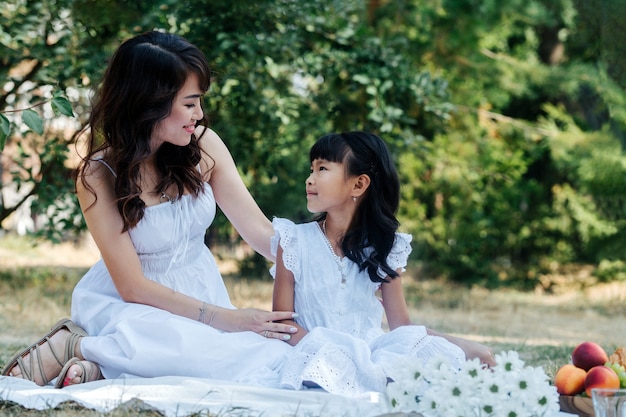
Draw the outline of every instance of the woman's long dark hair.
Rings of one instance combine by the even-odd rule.
[[[370,185],[359,203],[354,216],[342,241],[342,250],[347,257],[359,265],[360,270],[367,269],[370,279],[374,282],[386,282],[386,277],[395,278],[399,274],[388,265],[387,258],[392,248],[399,223],[395,216],[398,209],[400,196],[400,186],[397,172],[387,147],[381,138],[371,133],[363,132],[345,132],[328,134],[321,137],[310,150],[310,162],[319,159],[345,164],[346,176],[368,175],[370,179]],[[322,220],[327,216],[324,212],[317,220]],[[372,248],[371,254],[366,255],[366,249]],[[383,272],[382,277],[378,272],[379,268]]]
[[[203,93],[208,90],[210,83],[210,71],[206,57],[197,47],[178,35],[154,31],[139,35],[124,42],[113,55],[94,99],[89,121],[91,131],[87,144],[87,152],[74,174],[93,192],[84,181],[85,169],[96,153],[104,151],[105,160],[116,172],[115,191],[119,211],[123,219],[125,231],[137,225],[144,215],[145,204],[140,198],[140,165],[150,154],[150,143],[155,126],[170,114],[173,101],[190,74],[196,74]],[[156,165],[162,179],[156,186],[157,192],[162,192],[174,183],[180,196],[187,190],[196,196],[203,190],[203,180],[197,166],[201,159],[201,150],[197,138],[193,134],[190,144],[183,147],[165,143],[157,150]]]

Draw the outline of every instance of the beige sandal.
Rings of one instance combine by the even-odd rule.
[[[62,388],[71,385],[75,385],[104,379],[100,370],[100,368],[96,363],[80,359],[76,357],[73,357],[64,365],[56,381],[55,388]],[[76,365],[80,367],[82,371],[79,382],[74,384],[67,384],[68,380],[70,380],[74,377],[69,377],[67,374],[72,365]],[[88,373],[86,367],[82,362],[89,362],[93,365],[91,368],[91,372]]]
[[[61,367],[70,359],[74,357],[76,347],[82,337],[88,335],[85,331],[69,319],[62,319],[52,328],[50,332],[35,343],[13,356],[2,370],[1,375],[6,376],[12,376],[10,372],[15,366],[19,366],[22,374],[22,378],[35,382],[35,366],[39,368],[39,374],[43,380],[43,384],[37,384],[42,386],[46,385],[58,375],[48,377],[45,372],[44,367],[39,348],[50,341],[51,338],[60,330],[65,329],[69,331],[70,335],[65,343],[63,356],[58,355],[51,345],[49,345],[50,350],[54,358]],[[35,364],[35,359],[33,353],[37,352],[37,363]],[[30,360],[25,362],[24,358],[30,354]],[[24,366],[28,363],[29,366]]]

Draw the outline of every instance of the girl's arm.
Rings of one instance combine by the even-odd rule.
[[[449,342],[458,345],[464,352],[467,359],[472,359],[477,358],[484,364],[491,366],[495,366],[496,364],[492,349],[484,345],[477,342],[437,332],[428,328],[426,332],[430,335],[442,337],[449,341]]]
[[[105,166],[98,162],[91,162],[85,172],[85,181],[98,197],[88,190],[80,179],[77,182],[77,195],[88,228],[101,253],[103,260],[122,299],[128,302],[150,305],[195,320],[200,319],[200,309],[205,307],[203,301],[182,294],[146,278],[143,274],[138,256],[128,232],[122,232],[123,222],[115,201],[114,186],[114,178]],[[277,333],[290,333],[289,327],[272,321],[292,318],[293,312],[270,312],[254,309],[230,310],[209,304],[204,315],[204,322],[224,331],[238,331],[249,330],[261,333],[266,330]]]
[[[383,303],[390,331],[401,326],[413,324],[409,317],[408,310],[403,292],[401,277],[400,275],[387,283],[383,283],[381,288]],[[431,329],[426,328],[428,334],[434,336],[439,336],[460,347],[464,352],[467,359],[479,358],[482,363],[491,366],[495,366],[495,361],[492,350],[488,347],[479,343],[461,338],[437,332]],[[401,270],[396,271],[401,274]]]
[[[275,277],[273,291],[273,311],[294,311],[294,292],[295,282],[293,273],[286,268],[283,262],[283,249],[278,244]],[[280,322],[298,328],[297,333],[291,336],[287,343],[294,346],[308,333],[307,330],[298,325],[293,319],[287,319]]]
[[[254,250],[273,262],[274,260],[270,250],[270,241],[274,233],[271,222],[263,213],[254,200],[240,177],[231,154],[219,136],[209,128],[205,133],[201,138],[200,145],[211,156],[212,162],[205,154],[205,163],[209,166],[215,166],[208,173],[210,177],[209,181],[213,189],[217,203],[226,216],[241,236]]]
[[[382,301],[389,327],[392,330],[398,327],[412,324],[410,319],[406,302],[404,295],[401,276],[402,270],[398,269],[397,271],[399,275],[388,282],[381,284]]]

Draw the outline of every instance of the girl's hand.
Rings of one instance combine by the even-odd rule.
[[[465,354],[467,360],[478,358],[481,363],[489,367],[495,366],[496,364],[492,349],[485,345],[462,338],[440,333],[428,328],[427,329],[427,333],[431,335],[442,337],[461,348]]]
[[[482,344],[464,339],[461,339],[458,344],[465,353],[467,359],[471,359],[478,358],[481,362],[489,367],[495,366],[496,364],[492,349]]]
[[[298,329],[292,325],[276,322],[283,320],[290,320],[298,316],[292,312],[280,311],[270,312],[253,308],[231,310],[221,309],[216,313],[215,322],[217,328],[230,332],[245,331],[252,331],[258,333],[267,338],[273,338],[281,340],[289,340],[292,334],[296,333]]]

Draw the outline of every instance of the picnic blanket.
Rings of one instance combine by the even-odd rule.
[[[194,413],[209,412],[213,415],[247,417],[293,416],[356,417],[374,417],[387,413],[389,409],[382,395],[374,392],[355,398],[343,397],[315,389],[296,391],[261,387],[207,379],[180,377],[132,378],[104,380],[92,382],[56,390],[52,385],[40,387],[30,381],[14,378],[0,377],[0,401],[11,401],[30,409],[43,410],[56,407],[63,402],[72,401],[90,409],[106,412],[122,407],[156,410],[168,417],[183,417]]]
[[[183,417],[197,413],[209,413],[223,417],[366,417],[399,416],[390,409],[383,394],[372,392],[355,398],[351,398],[330,394],[321,390],[313,389],[298,391],[270,388],[206,379],[181,377],[133,378],[102,380],[55,390],[52,385],[42,387],[23,379],[0,377],[0,401],[11,401],[29,409],[44,410],[56,407],[65,402],[75,402],[86,408],[102,412],[108,412],[121,407],[137,410],[155,410],[168,417]],[[572,414],[560,412],[551,417],[576,417]]]

